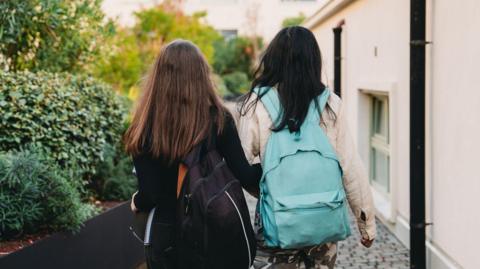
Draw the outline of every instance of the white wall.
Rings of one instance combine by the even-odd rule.
[[[478,73],[480,60],[480,2],[476,0],[465,0],[459,1],[454,4],[448,0],[433,0],[432,54],[431,73],[433,78],[432,85],[432,155],[433,181],[431,190],[433,199],[432,210],[433,225],[432,232],[433,242],[465,268],[472,269],[480,268],[480,257],[478,256],[480,236],[477,231],[480,226],[480,171],[480,77]]]
[[[316,9],[320,7],[324,0],[302,1],[263,0],[184,0],[184,7],[187,13],[192,13],[201,10],[207,10],[207,21],[217,29],[237,29],[241,35],[249,35],[256,34],[265,38],[267,42],[281,29],[282,22],[285,18],[297,16],[302,13],[306,16],[310,16]]]
[[[206,21],[218,30],[238,30],[239,34],[244,35],[251,35],[255,34],[263,37],[268,42],[281,28],[281,24],[284,19],[288,17],[294,17],[302,13],[306,16],[310,16],[326,0],[298,1],[266,0],[183,0],[183,8],[188,15],[200,11],[207,11],[207,16]],[[134,19],[133,12],[143,8],[147,8],[162,2],[162,0],[104,0],[102,7],[108,17],[117,18],[120,24],[130,26],[134,24]],[[255,24],[253,18],[257,18]]]
[[[109,18],[115,18],[122,25],[126,26],[130,26],[134,25],[135,21],[133,14],[133,12],[137,11],[143,8],[148,8],[153,6],[157,3],[162,2],[159,0],[103,0],[102,5],[102,9]]]
[[[480,59],[480,2],[476,0],[451,1],[447,0],[428,0],[429,8],[428,36],[433,43],[427,51],[427,220],[435,224],[427,228],[429,268],[462,268],[473,269],[480,268],[480,259],[478,255],[480,236],[477,230],[480,226],[480,173],[478,169],[480,161],[480,78],[478,74]],[[333,28],[343,18],[346,22],[342,35],[343,71],[343,99],[346,104],[351,127],[366,165],[369,161],[368,148],[368,100],[363,90],[383,91],[390,95],[391,147],[391,158],[392,204],[393,214],[389,216],[383,205],[377,200],[380,215],[392,229],[404,242],[408,244],[409,187],[409,1],[357,0],[318,25],[313,27],[323,54],[325,73],[329,83],[333,85]],[[373,54],[377,46],[377,57]]]

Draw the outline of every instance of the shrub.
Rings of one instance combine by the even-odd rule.
[[[282,27],[286,27],[295,26],[301,25],[305,20],[306,18],[304,14],[302,13],[301,12],[298,16],[294,17],[285,18],[282,22]]]
[[[219,95],[219,96],[224,97],[229,96],[227,95],[231,94],[228,90],[223,79],[219,75],[215,74],[212,74],[212,79],[216,88],[216,90]]]
[[[98,172],[94,177],[92,181],[94,185],[93,187],[101,200],[128,200],[135,191],[137,187],[136,180],[132,173],[133,163],[131,159],[123,150],[120,143],[115,146],[107,145],[103,152],[104,152],[103,160],[99,165]]]
[[[247,74],[246,74],[242,72],[233,72],[222,77],[226,87],[231,94],[235,95],[239,95],[248,91],[250,84]]]
[[[107,144],[116,144],[120,139],[125,115],[128,109],[124,102],[107,86],[88,77],[65,74],[57,74],[21,72],[17,73],[0,72],[0,135],[0,151],[7,151],[21,148],[24,144],[33,144],[45,151],[63,168],[74,159],[84,179],[90,179],[92,175],[96,173],[96,166],[103,158],[103,150]]]
[[[214,71],[218,74],[223,75],[235,72],[242,72],[246,74],[250,77],[252,65],[254,60],[254,49],[253,45],[251,41],[245,38],[238,37],[228,40],[223,40],[215,42],[214,45],[215,50],[214,57],[213,67]]]
[[[71,173],[72,169],[65,170],[52,161],[46,158],[40,153],[32,149],[0,154],[0,239],[4,240],[25,233],[32,233],[42,229],[63,230],[75,231],[80,228],[82,223],[87,219],[92,216],[95,210],[92,206],[81,202],[80,194],[74,180],[69,178],[76,175]]]

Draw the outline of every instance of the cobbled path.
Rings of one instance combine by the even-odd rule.
[[[382,269],[405,269],[409,268],[409,252],[395,236],[388,231],[388,230],[381,222],[377,221],[377,237],[372,247],[368,249],[364,247],[360,244],[360,236],[352,217],[351,220],[352,235],[346,240],[339,243],[339,251],[335,269],[371,269],[375,268]],[[256,202],[256,199],[250,195],[246,194],[248,206],[249,206],[251,217],[253,220]]]

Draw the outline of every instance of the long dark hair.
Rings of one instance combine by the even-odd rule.
[[[280,102],[283,108],[283,115],[281,119],[272,119],[274,123],[273,131],[278,131],[288,127],[291,132],[298,130],[306,118],[311,101],[314,100],[317,107],[317,96],[323,93],[325,86],[321,81],[321,55],[319,47],[312,32],[304,27],[296,26],[284,28],[280,31],[271,42],[262,57],[259,66],[255,72],[255,77],[250,91],[246,96],[241,106],[240,111],[241,115],[245,115],[259,100],[263,95],[258,97],[254,102],[248,103],[255,87],[275,87],[278,91]]]
[[[188,40],[176,40],[166,45],[159,54],[144,84],[142,96],[137,104],[131,125],[124,136],[126,151],[134,156],[146,153],[171,163],[182,158],[196,145],[208,137],[213,126],[217,128],[216,132],[221,133],[224,123],[224,118],[226,111],[215,92],[212,80],[210,67],[198,47]],[[212,111],[216,112],[212,119]]]

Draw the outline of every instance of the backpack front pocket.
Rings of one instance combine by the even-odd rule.
[[[350,233],[345,196],[343,191],[328,192],[312,194],[295,195],[280,197],[276,200],[274,212],[278,234],[278,238],[281,248],[286,249],[297,248],[316,245],[329,242],[333,242],[345,239]]]

